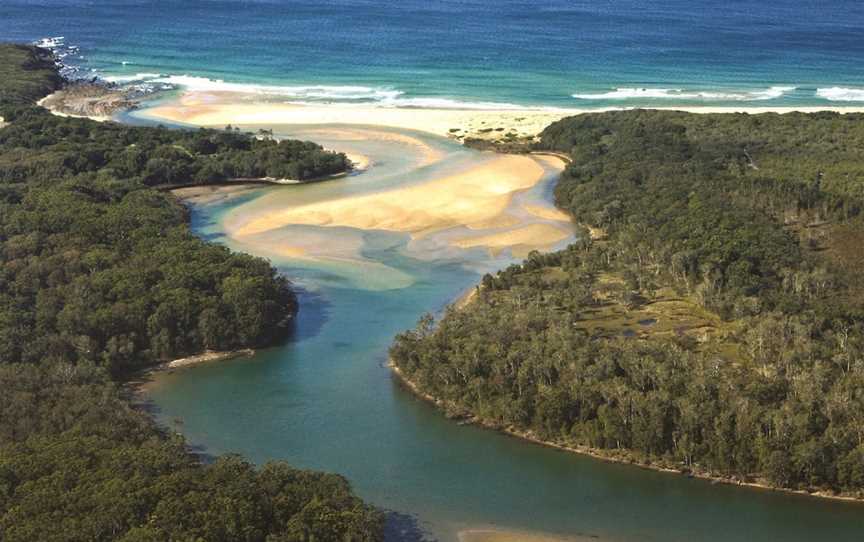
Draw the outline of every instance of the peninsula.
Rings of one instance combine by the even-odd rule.
[[[398,336],[389,354],[399,371],[417,392],[433,399],[451,414],[564,448],[665,470],[831,497],[864,497],[861,384],[864,380],[862,319],[861,184],[864,173],[864,115],[828,113],[690,115],[682,112],[630,111],[579,115],[556,122],[543,131],[535,149],[569,154],[572,158],[555,190],[557,204],[585,227],[579,241],[561,252],[531,254],[523,263],[484,277],[473,300],[462,308],[448,310],[438,322],[426,316],[416,329]]]

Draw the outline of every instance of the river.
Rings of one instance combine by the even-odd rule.
[[[494,159],[494,155],[469,150],[438,136],[376,127],[305,126],[275,127],[276,134],[318,141],[329,148],[364,156],[372,163],[367,171],[338,180],[298,186],[258,188],[200,198],[191,202],[193,230],[203,238],[268,258],[299,288],[300,311],[293,336],[287,343],[246,358],[157,374],[146,389],[162,423],[183,432],[190,442],[213,454],[235,452],[257,462],[280,458],[298,467],[338,472],[348,478],[362,498],[392,512],[388,539],[420,540],[419,530],[444,542],[455,541],[463,529],[498,528],[615,541],[847,541],[864,539],[864,506],[727,486],[600,461],[539,446],[476,427],[458,424],[398,386],[386,364],[388,347],[395,334],[411,326],[427,311],[437,312],[475,284],[483,274],[519,260],[510,250],[464,249],[449,245],[453,230],[413,240],[407,233],[315,224],[285,224],[246,238],[229,234],[251,218],[314,203],[376,194],[449,176]],[[543,169],[542,180],[531,188],[517,191],[506,213],[516,220],[545,221],[519,209],[542,207],[553,213],[550,194],[560,170],[551,159],[535,159]],[[503,226],[495,223],[488,231],[499,232]],[[555,246],[564,246],[572,237],[555,242]]]

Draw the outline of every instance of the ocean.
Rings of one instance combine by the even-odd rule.
[[[570,1],[404,0],[396,3],[378,0],[122,0],[110,2],[75,0],[3,0],[0,4],[0,40],[44,43],[54,46],[73,75],[137,85],[146,90],[178,87],[250,91],[298,102],[360,102],[389,106],[475,108],[653,106],[693,105],[776,106],[859,105],[864,102],[864,3],[853,0],[697,1],[667,0]]]

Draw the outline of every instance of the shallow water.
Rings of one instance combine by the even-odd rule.
[[[312,241],[324,252],[346,257],[298,260],[267,254],[301,289],[301,308],[294,337],[286,345],[258,353],[253,358],[213,364],[158,375],[148,391],[164,424],[176,423],[190,441],[214,453],[237,452],[257,462],[281,458],[299,467],[338,472],[348,477],[360,495],[377,505],[414,518],[417,527],[445,541],[454,541],[460,529],[490,526],[552,533],[588,535],[615,541],[813,541],[860,541],[864,535],[864,506],[731,487],[599,461],[538,446],[476,427],[459,425],[400,388],[385,365],[387,348],[393,336],[413,324],[425,311],[436,311],[477,282],[484,271],[502,267],[513,260],[506,254],[493,258],[484,250],[440,250],[432,255],[410,250],[406,234],[292,226],[272,233],[271,243]],[[279,132],[319,141],[329,147],[370,156],[374,167],[361,175],[314,185],[258,189],[193,207],[193,228],[200,235],[244,251],[251,248],[224,235],[224,221],[262,209],[374,191],[402,183],[414,183],[486,160],[488,156],[458,146],[442,138],[397,130],[331,127],[286,127]],[[382,139],[381,132],[415,138],[441,152],[442,163],[424,166],[422,145],[393,145],[393,138]],[[557,173],[550,171],[544,182],[514,198],[547,203]],[[397,516],[391,525],[390,540],[417,540],[412,534],[398,535],[405,522]]]

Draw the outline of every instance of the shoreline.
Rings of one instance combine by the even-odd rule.
[[[725,485],[813,498],[864,505],[864,498],[847,495],[837,495],[821,491],[811,492],[774,486],[759,482],[747,482],[730,477],[713,474],[707,471],[687,471],[659,464],[646,463],[631,455],[631,451],[623,450],[618,454],[611,450],[593,448],[586,446],[573,446],[553,441],[543,440],[530,430],[524,430],[512,425],[505,426],[479,417],[459,406],[434,396],[424,391],[402,371],[392,358],[388,358],[385,367],[389,368],[398,383],[416,397],[430,404],[440,411],[448,419],[462,425],[468,424],[490,430],[534,444],[607,462],[631,466],[662,473],[679,475],[702,480],[714,484],[721,483]],[[462,310],[472,302],[477,295],[479,284],[462,293],[449,304],[456,310]],[[459,414],[450,415],[454,411]]]
[[[254,355],[257,350],[250,348],[236,350],[220,351],[207,350],[200,353],[160,363],[147,367],[142,368],[127,376],[123,381],[122,386],[128,390],[137,403],[143,404],[150,400],[147,396],[149,388],[155,384],[155,375],[164,372],[170,373],[175,370],[193,368],[210,363],[227,361],[239,358],[246,358]]]
[[[150,369],[151,372],[176,369],[189,367],[211,362],[222,361],[243,357],[249,357],[255,354],[256,350],[251,348],[244,348],[244,349],[225,351],[217,351],[207,350],[202,353],[175,359],[170,361],[159,364]]]
[[[612,451],[584,446],[571,446],[539,438],[532,431],[520,429],[514,426],[503,426],[480,418],[467,411],[467,415],[453,416],[448,413],[448,406],[453,406],[456,410],[465,411],[462,408],[435,397],[421,390],[417,384],[408,378],[391,358],[386,364],[400,384],[418,398],[430,403],[444,414],[448,419],[457,420],[460,425],[470,424],[538,445],[607,462],[631,466],[662,473],[680,475],[709,482],[758,490],[775,492],[806,497],[859,504],[864,505],[864,497],[831,494],[822,491],[812,492],[774,486],[758,482],[747,482],[704,472],[686,471],[667,466],[645,463],[629,455],[629,450],[617,455]],[[462,299],[462,307],[466,305],[471,301]]]
[[[451,139],[463,144],[471,142],[506,144],[532,143],[547,126],[563,118],[582,114],[632,110],[636,109],[685,112],[699,114],[746,114],[750,115],[831,112],[842,114],[864,113],[864,106],[857,105],[843,106],[726,106],[706,105],[612,106],[587,108],[538,107],[489,109],[471,108],[431,108],[342,103],[304,104],[255,98],[257,94],[232,91],[183,90],[180,95],[170,100],[149,105],[146,100],[127,107],[114,107],[109,114],[80,114],[68,111],[67,100],[78,109],[88,110],[88,97],[66,97],[62,89],[41,99],[36,103],[56,115],[77,118],[87,118],[98,122],[117,121],[119,114],[135,111],[136,116],[145,119],[213,128],[235,125],[309,125],[332,124],[385,127],[420,131]],[[122,94],[123,90],[105,87],[104,91],[110,101]],[[366,168],[364,163],[358,169]]]
[[[186,91],[174,100],[148,107],[144,104],[138,111],[138,115],[144,118],[212,127],[231,125],[300,125],[335,124],[381,126],[421,131],[453,139],[463,143],[467,140],[493,141],[503,143],[532,140],[550,124],[565,117],[582,114],[638,109],[679,111],[706,114],[714,113],[775,114],[829,112],[844,114],[864,112],[864,106],[743,106],[659,106],[643,107],[621,106],[593,108],[567,108],[479,109],[390,107],[371,104],[355,104],[333,103],[317,105],[261,100],[255,101],[255,94],[224,91],[200,91]]]

